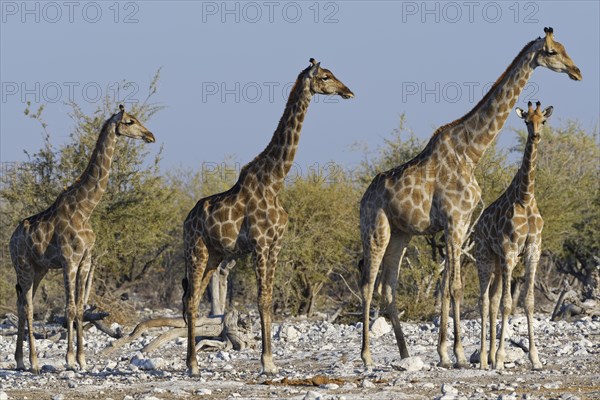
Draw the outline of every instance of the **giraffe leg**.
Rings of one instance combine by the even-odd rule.
[[[462,331],[460,321],[460,306],[462,301],[463,291],[461,275],[460,254],[461,254],[462,242],[459,247],[458,245],[452,247],[455,253],[452,262],[454,263],[452,280],[451,283],[451,295],[453,315],[454,341],[454,352],[456,359],[455,368],[468,368],[469,365],[464,354],[464,349],[462,343]]]
[[[189,376],[199,376],[199,369],[196,356],[196,343],[195,324],[200,300],[211,278],[212,274],[218,265],[220,261],[213,256],[209,257],[207,249],[202,241],[198,241],[190,251],[190,256],[186,261],[186,265],[188,286],[183,300],[188,331],[188,341],[186,363],[188,370]]]
[[[27,320],[28,329],[29,351],[29,357],[31,368],[31,372],[38,375],[40,371],[38,361],[37,353],[35,347],[34,327],[33,322],[33,286],[28,287],[30,288],[25,288],[23,294],[25,306],[24,309]]]
[[[18,318],[17,337],[17,347],[15,353],[15,358],[18,370],[25,370],[23,359],[23,346],[25,322],[27,320],[28,330],[29,352],[29,357],[31,368],[31,372],[35,374],[39,373],[39,369],[37,353],[35,349],[35,343],[33,319],[33,301],[37,288],[48,270],[44,269],[36,270],[34,266],[26,263],[20,258],[18,271],[22,272],[18,277],[18,284],[16,285],[17,297]],[[33,281],[29,280],[33,274]],[[28,274],[23,274],[24,271],[28,271]]]
[[[440,331],[438,345],[438,353],[440,357],[440,361],[439,365],[446,368],[450,367],[451,363],[447,353],[447,326],[449,315],[450,301],[452,302],[453,314],[454,342],[454,352],[456,359],[455,367],[459,368],[468,367],[463,348],[461,338],[460,313],[460,305],[462,297],[462,287],[460,257],[463,240],[465,236],[467,227],[465,223],[461,222],[453,224],[450,220],[446,232],[446,267],[443,274],[441,293],[442,300],[440,324]]]
[[[77,344],[77,362],[81,370],[85,370],[87,366],[85,359],[83,332],[83,315],[86,298],[87,300],[86,292],[91,266],[91,249],[88,249],[85,254],[81,262],[77,272],[76,283],[76,322]]]
[[[188,284],[184,290],[184,294],[182,299],[184,312],[184,318],[187,324],[188,332],[186,363],[189,375],[198,377],[199,373],[195,350],[195,323],[199,302],[199,295],[197,289],[200,285],[201,278],[204,273],[208,255],[205,245],[201,242],[198,244],[193,244],[191,249],[186,248],[185,260],[186,266],[186,279],[183,281]],[[190,246],[186,242],[186,247]]]
[[[542,365],[539,359],[537,349],[535,345],[533,320],[534,304],[534,291],[535,275],[541,251],[541,242],[528,247],[525,255],[526,273],[526,286],[525,309],[527,318],[529,345],[529,358],[531,362],[533,370],[542,370]]]
[[[366,368],[370,368],[373,364],[369,346],[370,308],[376,279],[382,259],[390,239],[390,231],[389,222],[382,211],[375,218],[374,226],[370,228],[366,228],[368,232],[362,240],[363,244],[363,259],[359,265],[361,272],[361,292],[363,303],[363,329],[361,357]]]
[[[25,367],[23,359],[23,348],[26,314],[26,305],[25,292],[31,283],[28,279],[31,275],[30,273],[26,273],[29,269],[29,267],[22,258],[16,255],[17,250],[14,246],[12,239],[10,245],[10,251],[13,264],[17,277],[17,282],[15,287],[17,298],[17,311],[18,315],[17,336],[17,342],[14,356],[15,358],[17,370],[25,370]]]
[[[410,239],[411,238],[393,234],[387,247],[383,260],[382,280],[384,308],[392,322],[401,358],[408,358],[409,354],[404,336],[398,316],[398,311],[396,302],[396,298],[399,270],[402,259],[403,253]]]
[[[26,263],[23,257],[19,255],[19,245],[14,233],[9,243],[9,248],[12,262],[15,269],[17,280],[15,287],[17,298],[17,312],[18,316],[17,333],[17,342],[14,356],[17,370],[25,370],[23,355],[23,347],[25,326],[26,314],[26,302],[25,293],[32,284],[31,279],[34,274],[30,265]]]
[[[259,311],[261,318],[261,327],[262,349],[261,359],[262,369],[261,373],[270,375],[278,373],[278,370],[274,363],[272,354],[271,335],[272,312],[273,308],[272,302],[273,282],[279,252],[281,248],[279,240],[271,245],[267,259],[263,260],[261,256],[257,255],[256,264],[256,269],[258,289]],[[260,274],[259,271],[266,271]]]
[[[18,323],[17,332],[17,344],[15,354],[15,360],[17,365],[16,370],[25,370],[25,367],[23,359],[23,354],[24,330],[26,318],[26,303],[25,294],[21,285],[17,283],[16,287],[17,297]]]
[[[487,255],[481,254],[481,252],[476,256],[480,287],[480,293],[479,300],[481,320],[480,354],[480,369],[488,369],[488,364],[487,333],[487,327],[490,303],[489,298],[489,294],[490,282],[493,275],[493,269]]]
[[[269,273],[268,268],[268,249],[257,249],[255,256],[255,268],[258,290],[258,305],[261,322],[261,332],[262,350],[261,359],[262,369],[261,373],[266,374],[275,374],[277,370],[273,362],[271,347],[271,328],[272,293],[269,292],[268,277]]]
[[[75,361],[75,356],[73,348],[74,328],[74,322],[76,315],[76,284],[77,278],[76,273],[72,273],[75,268],[68,263],[67,266],[63,266],[64,279],[66,300],[65,311],[67,326],[67,345],[66,364],[66,368],[70,370],[76,370]]]
[[[451,266],[448,259],[446,259],[444,270],[442,274],[441,291],[440,295],[441,299],[440,324],[438,342],[437,350],[440,358],[439,366],[445,368],[450,368],[452,364],[448,356],[447,349],[447,327],[449,315],[450,295],[448,285],[450,274],[449,270]]]
[[[516,262],[516,251],[510,251],[503,262],[502,275],[502,325],[498,348],[496,355],[496,362],[495,369],[504,369],[505,351],[505,342],[508,325],[508,320],[511,310],[512,305],[511,284],[512,271]]]
[[[497,325],[499,308],[500,304],[502,283],[502,272],[497,260],[494,267],[494,271],[491,283],[490,294],[490,312],[489,316],[490,332],[490,350],[488,360],[492,364],[492,368],[496,369],[497,335]]]

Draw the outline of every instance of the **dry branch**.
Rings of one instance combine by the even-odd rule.
[[[106,312],[93,312],[93,309],[84,312],[83,319],[84,322],[91,322],[100,321],[108,317],[110,314]],[[66,328],[67,322],[66,318],[63,316],[56,316],[53,318],[53,322],[61,325]]]
[[[238,351],[248,346],[251,340],[251,336],[238,326],[239,313],[234,310],[222,316],[198,318],[196,321],[196,331],[201,338],[221,338],[221,340],[201,340],[196,346],[197,350],[208,345],[214,347],[224,348],[226,346],[231,346]],[[142,349],[142,352],[150,352],[156,350],[164,344],[178,337],[186,337],[187,333],[187,329],[186,322],[181,318],[158,318],[144,321],[138,324],[130,334],[114,341],[101,352],[105,355],[109,355],[126,344],[128,344],[139,338],[142,334],[150,329],[167,327],[171,329],[161,334]]]

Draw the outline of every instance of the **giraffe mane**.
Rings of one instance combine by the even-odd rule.
[[[505,76],[508,70],[512,69],[517,61],[526,52],[541,38],[538,37],[525,45],[505,70],[499,77],[485,95],[468,113],[461,117],[436,129],[424,148],[414,157],[410,160],[400,165],[382,173],[383,175],[399,173],[409,166],[420,162],[421,158],[431,153],[434,145],[441,133],[460,124],[475,114],[476,110],[486,101],[487,101],[494,91],[501,83]]]
[[[86,176],[89,172],[90,168],[92,168],[91,161],[97,155],[98,151],[98,142],[103,134],[108,127],[116,113],[113,113],[108,119],[104,121],[101,128],[93,148],[92,153],[85,168],[75,179],[72,184],[65,187],[61,193],[61,196],[66,194],[79,187],[81,184],[82,177]]]
[[[256,156],[249,162],[243,166],[238,177],[236,184],[244,180],[248,172],[248,170],[264,157],[265,153],[276,143],[278,139],[274,134],[265,148]],[[289,95],[288,101],[286,103],[286,110],[289,103],[295,95],[298,86],[301,82],[302,78],[312,66],[312,64],[299,73],[294,84],[290,90]],[[283,116],[281,116],[277,126],[275,132],[279,131],[284,123]]]
[[[443,131],[447,129],[451,128],[463,122],[475,114],[476,110],[489,99],[489,98],[495,90],[500,84],[506,75],[507,71],[513,68],[516,63],[521,57],[524,53],[528,51],[537,41],[541,39],[539,36],[538,38],[533,40],[526,44],[501,75],[499,77],[488,91],[484,96],[468,113],[461,117],[436,129],[432,136],[432,139],[438,135]]]

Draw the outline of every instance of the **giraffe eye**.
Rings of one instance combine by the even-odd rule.
[[[329,77],[327,76],[325,76],[321,78],[324,82],[325,81],[329,80]]]
[[[122,122],[124,124],[129,126],[134,124],[134,121],[133,120],[130,120]]]
[[[550,49],[550,50],[545,51],[546,55],[551,56],[555,55],[558,53],[554,50]]]

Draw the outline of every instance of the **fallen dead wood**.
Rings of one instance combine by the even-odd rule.
[[[59,329],[53,328],[48,329],[46,326],[38,326],[34,334],[34,339],[45,339],[56,342],[62,337],[62,333]],[[10,336],[17,335],[18,323],[18,317],[12,313],[8,313],[6,316],[6,320],[11,326],[12,324],[13,329],[2,329],[1,336]],[[23,335],[24,334],[27,338],[28,332],[27,324],[25,324]]]
[[[123,335],[122,331],[120,329],[114,330],[109,327],[107,327],[104,323],[100,321],[92,320],[91,323],[100,331],[104,333],[113,338],[118,339],[122,337]]]
[[[196,321],[196,331],[200,340],[196,345],[196,351],[206,347],[215,347],[223,349],[229,347],[238,350],[248,347],[252,339],[251,335],[238,325],[239,314],[235,309],[224,316],[208,317],[198,318]],[[159,348],[166,343],[176,338],[187,336],[187,326],[183,318],[157,318],[144,321],[138,324],[130,334],[114,341],[102,351],[102,354],[109,355],[118,349],[136,340],[146,332],[153,328],[162,328],[167,327],[171,329],[161,334],[142,349],[141,352],[151,352]],[[217,341],[213,338],[221,338]]]
[[[85,311],[83,317],[83,322],[89,322],[100,321],[106,318],[110,315],[108,312],[95,312],[91,309]],[[62,325],[65,329],[67,324],[67,319],[63,316],[56,316],[53,318],[53,322]]]
[[[551,321],[564,320],[571,321],[575,318],[587,315],[600,315],[600,307],[596,301],[592,299],[588,299],[585,301],[581,301],[581,296],[576,291],[572,289],[566,280],[563,284],[563,289],[559,295],[551,317]]]
[[[510,343],[515,346],[521,349],[526,353],[530,352],[529,351],[529,348],[523,343],[519,341],[513,340],[515,339],[510,339]]]

